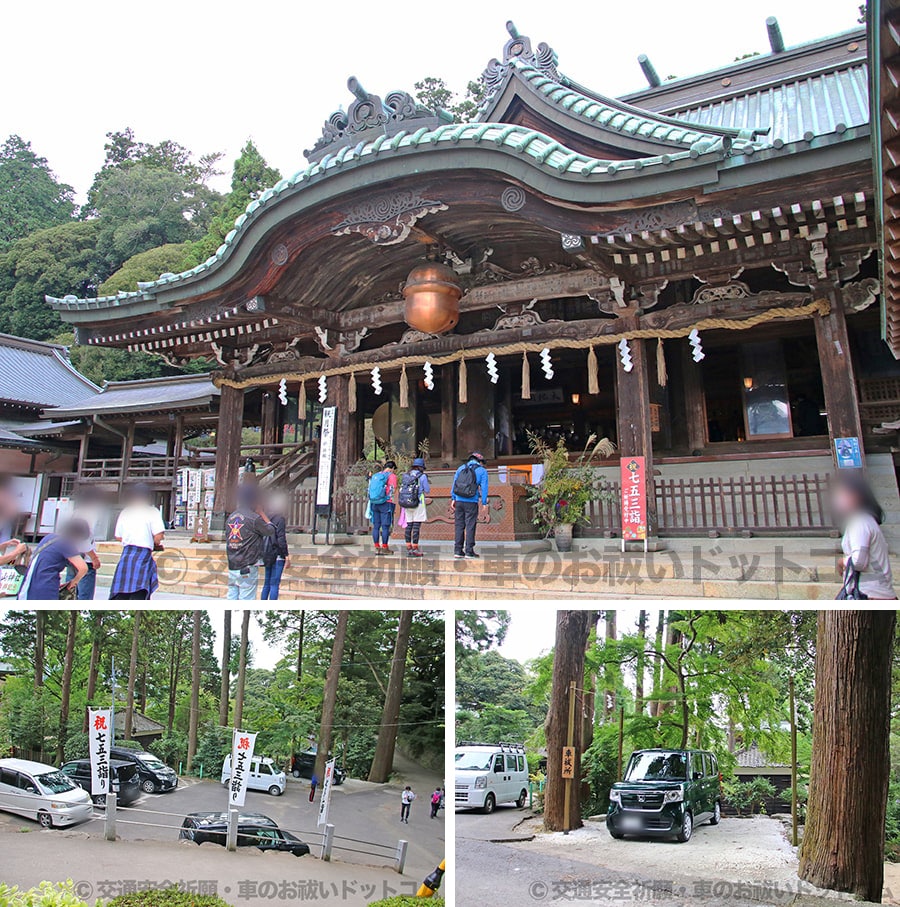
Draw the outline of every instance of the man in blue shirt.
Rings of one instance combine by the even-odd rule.
[[[480,511],[487,513],[488,491],[488,474],[484,465],[484,458],[480,452],[472,452],[465,463],[458,468],[455,474],[451,488],[451,500],[450,509],[454,513],[455,527],[454,558],[459,559],[470,559],[478,557],[474,550],[477,521]]]

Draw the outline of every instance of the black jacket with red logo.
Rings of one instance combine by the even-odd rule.
[[[240,570],[261,563],[265,538],[273,536],[276,528],[260,517],[256,512],[246,509],[238,508],[227,518],[225,530],[226,546],[229,570]]]

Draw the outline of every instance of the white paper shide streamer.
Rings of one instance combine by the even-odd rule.
[[[287,383],[285,379],[281,379],[279,383],[278,390],[278,397],[279,401],[282,406],[286,406],[288,402],[287,395]]]
[[[705,354],[702,348],[701,338],[698,330],[695,327],[690,333],[688,338],[691,348],[691,354],[694,361],[698,363],[705,358]]]
[[[318,399],[321,404],[327,401],[327,378],[325,375],[321,375],[318,380]]]
[[[549,380],[554,377],[554,373],[551,356],[550,348],[544,348],[540,354],[541,366],[546,379]]]
[[[376,366],[371,369],[371,382],[373,390],[376,395],[381,395],[383,391],[380,368]]]
[[[633,369],[633,361],[629,343],[627,339],[622,338],[617,345],[618,347],[620,359],[623,369],[626,373],[630,373]]]
[[[434,388],[434,378],[433,367],[431,363],[426,361],[423,366],[424,378],[424,384],[427,390],[432,391]]]
[[[487,355],[485,360],[490,380],[492,384],[498,384],[499,374],[495,354],[492,352]]]

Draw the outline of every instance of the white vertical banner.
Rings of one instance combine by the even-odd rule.
[[[233,740],[231,758],[231,776],[229,782],[229,807],[240,807],[244,805],[251,763],[257,734],[234,729],[233,734]]]
[[[327,824],[328,812],[334,774],[335,763],[335,759],[331,759],[325,764],[324,777],[322,783],[322,788],[319,812],[317,823],[317,827]]]
[[[91,770],[91,794],[96,795],[106,795],[110,790],[110,748],[112,744],[112,709],[88,709],[88,720],[89,751]]]
[[[333,460],[335,445],[336,406],[323,407],[319,443],[318,470],[315,503],[316,507],[326,510],[331,509]]]

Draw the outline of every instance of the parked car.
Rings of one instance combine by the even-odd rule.
[[[520,744],[503,744],[465,743],[457,747],[455,753],[455,806],[480,808],[486,814],[492,813],[498,804],[515,803],[517,807],[523,808],[527,802],[529,777],[527,759],[524,746]]]
[[[247,789],[267,792],[274,796],[280,796],[284,792],[286,785],[286,774],[276,766],[272,759],[253,755],[249,768]],[[221,775],[221,783],[226,786],[231,778],[231,756],[229,753],[224,760]]]
[[[610,792],[610,804],[606,822],[612,838],[622,839],[625,835],[675,837],[680,843],[689,841],[696,825],[704,821],[716,826],[721,818],[721,778],[716,757],[710,752],[694,750],[649,749],[634,752],[629,760],[623,781],[615,783]]]
[[[317,755],[315,751],[307,750],[300,753],[296,753],[292,756],[290,769],[293,777],[311,779]],[[346,773],[341,766],[336,763],[334,768],[333,781],[334,785],[339,785],[343,783],[346,777]]]
[[[167,766],[152,753],[132,750],[120,747],[111,747],[110,752],[111,758],[132,763],[136,766],[141,788],[146,793],[166,792],[176,789],[178,784],[178,777],[174,770]]]
[[[311,853],[308,845],[291,833],[280,829],[275,821],[269,817],[258,813],[240,813],[238,821],[238,831],[237,846],[242,847],[252,846],[264,851],[277,851],[293,853],[296,857]],[[209,842],[225,846],[227,839],[228,815],[223,812],[199,812],[190,814],[184,819],[179,835],[180,839],[192,841],[198,844]]]
[[[0,810],[35,819],[44,828],[70,826],[93,818],[94,809],[91,797],[56,767],[32,761],[13,758],[0,759]]]
[[[140,797],[141,789],[137,766],[132,762],[110,759],[111,790],[117,795],[117,805],[124,806],[134,802]],[[97,805],[104,805],[107,797],[102,794],[95,795],[91,794],[92,776],[90,759],[81,759],[68,762],[61,766],[60,770],[76,784],[91,795],[93,802]]]

